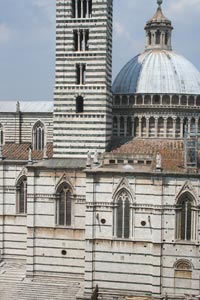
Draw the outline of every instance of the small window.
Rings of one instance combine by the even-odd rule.
[[[43,150],[44,148],[44,127],[43,123],[39,121],[39,122],[36,123],[33,128],[33,150]]]
[[[28,178],[24,177],[20,179],[17,185],[17,213],[22,214],[28,213],[27,212],[27,179]]]
[[[76,113],[83,113],[84,111],[84,100],[82,96],[78,96],[76,99]]]
[[[67,184],[63,184],[59,189],[58,193],[57,194],[57,225],[66,226],[71,226],[72,222],[72,215],[71,217],[72,211],[72,194],[70,189]]]

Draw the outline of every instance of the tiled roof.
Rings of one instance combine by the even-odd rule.
[[[10,160],[28,160],[29,150],[29,149],[31,145],[30,143],[20,144],[8,143],[3,146],[3,159]],[[32,153],[32,159],[35,160],[39,160],[43,159],[43,151],[41,150],[33,150]],[[48,158],[52,158],[53,154],[53,145],[52,143],[48,143],[47,146],[47,154]]]
[[[156,166],[156,155],[158,151],[162,157],[162,165],[163,171],[170,172],[185,172],[184,163],[184,141],[172,140],[162,140],[154,139],[156,140],[144,139],[134,139],[129,142],[125,144],[119,146],[119,147],[115,146],[111,151],[112,154],[119,154],[119,156],[123,154],[142,155],[152,155],[153,159],[152,166],[152,171]]]

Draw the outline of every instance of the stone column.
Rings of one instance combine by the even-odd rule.
[[[83,46],[82,50],[85,51],[86,49],[86,33],[84,29],[83,32]]]
[[[89,0],[87,0],[86,6],[87,4],[86,9],[86,17],[89,18]]]
[[[176,118],[173,118],[173,138],[177,137],[176,136]]]
[[[191,130],[191,118],[188,118],[188,133],[190,136]]]
[[[78,51],[80,51],[81,47],[80,34],[80,30],[77,31],[78,39]]]
[[[164,118],[164,138],[168,137],[167,136],[167,118]]]
[[[149,118],[150,117],[146,118],[146,138],[149,138]]]
[[[195,118],[195,133],[198,134],[198,118]]]
[[[81,18],[83,18],[83,0],[81,0]]]
[[[139,136],[141,139],[141,125],[142,119],[143,118],[139,117]]]
[[[83,66],[84,65],[80,64],[80,85],[84,84],[83,83]]]
[[[157,139],[158,135],[158,118],[155,118],[155,136]]]
[[[180,138],[183,138],[183,126],[184,120],[185,119],[181,118],[180,123]]]
[[[75,18],[78,18],[78,0],[75,0]]]

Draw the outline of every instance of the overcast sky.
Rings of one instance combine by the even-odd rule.
[[[0,0],[0,100],[52,100],[53,96],[55,53],[55,0]],[[145,42],[145,38],[144,27],[146,22],[155,12],[157,6],[155,0],[113,0],[114,4],[113,69],[113,79],[125,63],[134,56],[144,50]],[[165,15],[172,20],[174,28],[173,37],[173,49],[187,58],[200,70],[200,0],[164,0],[163,9]]]

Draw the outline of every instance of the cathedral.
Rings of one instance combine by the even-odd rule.
[[[161,0],[157,0],[156,12],[145,26],[144,51],[130,60],[121,70],[112,84],[112,46],[113,0],[56,0],[56,71],[53,102],[7,102],[1,101],[0,112],[0,271],[2,262],[16,261],[25,264],[25,278],[32,280],[44,277],[61,279],[66,278],[76,279],[84,284],[78,299],[98,299],[107,300],[136,299],[186,299],[186,294],[198,297],[200,290],[200,155],[198,150],[200,143],[200,72],[186,59],[172,50],[172,23],[163,13]]]

